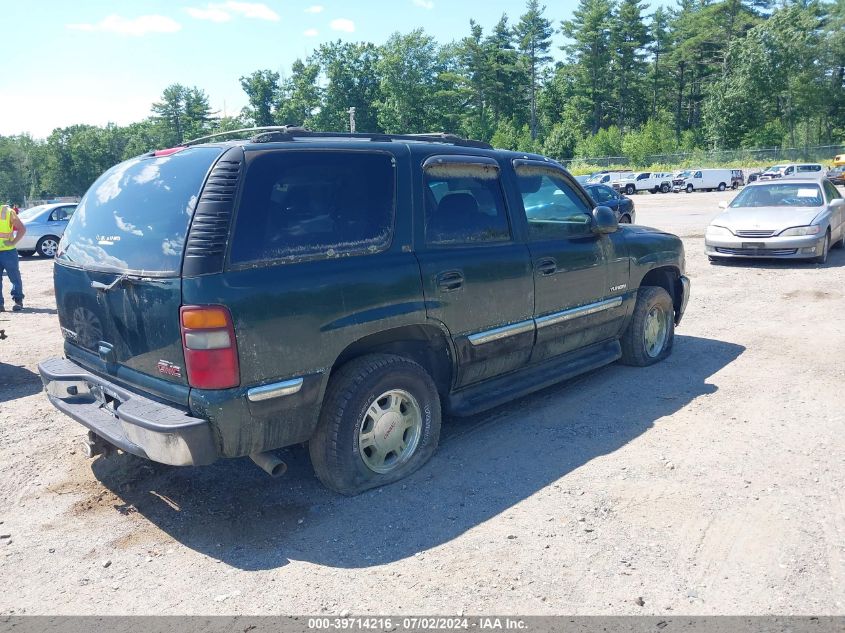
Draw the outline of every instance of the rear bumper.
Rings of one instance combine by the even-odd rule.
[[[192,417],[189,412],[145,397],[130,391],[92,373],[70,360],[63,358],[51,358],[37,365],[50,402],[58,409],[113,445],[129,453],[161,463],[181,466],[210,464],[217,459],[218,454],[210,424],[204,419]]]

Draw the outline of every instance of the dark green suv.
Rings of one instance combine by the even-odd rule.
[[[272,475],[285,469],[272,450],[307,441],[317,476],[330,488],[349,495],[399,479],[419,468],[436,451],[443,412],[460,415],[478,412],[616,360],[646,366],[668,356],[689,295],[681,240],[672,235],[639,226],[619,226],[607,207],[594,208],[586,192],[560,165],[542,156],[504,151],[448,135],[321,134],[287,127],[261,130],[249,140],[196,143],[137,157],[115,166],[98,179],[83,198],[60,243],[54,271],[59,320],[65,340],[64,357],[46,360],[38,366],[51,403],[89,429],[86,445],[90,456],[120,450],[171,465],[203,465],[224,457],[250,456]]]

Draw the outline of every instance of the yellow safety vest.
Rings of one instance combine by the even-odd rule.
[[[6,240],[10,240],[14,237],[13,224],[14,213],[11,208],[4,206],[0,210],[0,252],[15,249],[15,246],[6,245]]]

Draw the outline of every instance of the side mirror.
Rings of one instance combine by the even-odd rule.
[[[838,198],[840,199],[835,199],[830,202],[830,206],[834,208],[839,208],[837,207],[845,206],[845,199],[844,199]]]
[[[728,205],[728,202],[726,201],[720,201],[718,205],[719,208],[725,210],[723,209],[727,209]]]
[[[615,212],[607,206],[598,206],[592,210],[593,221],[593,232],[600,234],[607,234],[612,233],[618,230],[618,223]]]

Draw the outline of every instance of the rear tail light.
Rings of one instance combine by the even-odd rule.
[[[182,338],[188,382],[193,387],[204,389],[223,389],[237,386],[240,382],[237,346],[231,316],[228,310],[221,306],[183,306],[180,311]]]

